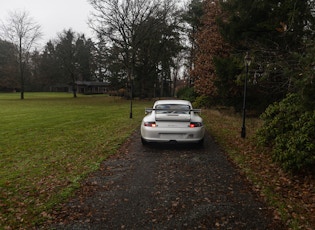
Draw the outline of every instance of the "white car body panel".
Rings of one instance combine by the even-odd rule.
[[[191,104],[189,101],[181,100],[160,100],[155,102],[152,109],[146,109],[147,115],[143,119],[141,125],[141,138],[143,143],[152,142],[174,142],[197,143],[202,142],[204,137],[205,129],[202,122],[203,122],[202,118],[196,113],[196,111],[200,112],[200,110],[193,109]],[[154,127],[144,125],[147,123],[154,123]],[[196,124],[200,127],[190,127],[192,123]]]

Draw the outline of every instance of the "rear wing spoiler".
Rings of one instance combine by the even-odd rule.
[[[168,108],[164,109],[166,108],[161,109],[147,108],[145,108],[145,114],[152,113],[150,112],[156,111],[160,111],[175,112],[189,112],[200,113],[201,115],[201,109],[190,109],[186,110],[178,109],[166,109]]]

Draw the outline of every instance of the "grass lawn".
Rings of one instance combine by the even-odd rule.
[[[79,186],[79,181],[90,172],[98,168],[100,162],[115,152],[128,136],[139,126],[144,113],[144,108],[150,106],[153,102],[143,101],[133,101],[133,119],[129,119],[130,101],[103,95],[97,95],[91,96],[83,95],[73,98],[72,94],[62,93],[26,93],[24,101],[19,99],[19,94],[0,94],[0,137],[0,230],[9,226],[14,229],[22,227],[27,228],[35,225],[45,218],[51,207],[65,199],[73,190]]]

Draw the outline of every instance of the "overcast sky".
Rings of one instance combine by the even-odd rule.
[[[65,29],[67,30],[71,28],[74,32],[83,33],[88,37],[92,37],[92,33],[87,24],[89,13],[92,9],[89,3],[85,0],[0,0],[0,20],[3,21],[8,17],[8,12],[13,11],[27,11],[29,15],[34,21],[40,25],[43,33],[43,37],[40,43],[45,45],[48,40],[57,38],[57,34],[61,32]]]

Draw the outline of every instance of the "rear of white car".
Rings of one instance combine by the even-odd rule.
[[[141,126],[141,139],[143,144],[150,142],[168,142],[191,143],[203,143],[205,129],[203,123],[202,118],[196,113],[201,111],[199,110],[193,109],[191,104],[189,101],[181,100],[160,100],[155,102],[152,109],[145,109],[148,115],[144,117]]]

